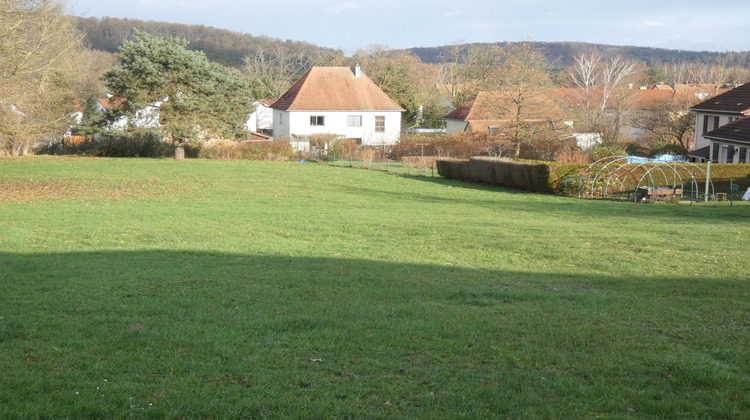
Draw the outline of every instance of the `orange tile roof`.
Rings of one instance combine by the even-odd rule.
[[[264,103],[265,105],[272,106],[275,102],[277,100],[271,99],[260,99],[257,101]]]
[[[363,74],[356,78],[353,69],[346,67],[313,67],[304,75],[285,93],[273,104],[272,108],[290,111],[405,111],[399,105],[388,97],[379,87]]]
[[[104,109],[108,111],[117,108],[121,107],[127,100],[123,98],[112,98],[99,98],[98,101]]]
[[[492,121],[513,120],[511,112],[515,105],[509,96],[501,92],[490,92],[484,91],[478,93],[476,97],[468,103],[455,109],[443,118],[469,121]],[[536,93],[526,97],[524,105],[529,116],[528,121],[536,120],[559,119],[563,118],[565,114],[561,108],[545,93]]]

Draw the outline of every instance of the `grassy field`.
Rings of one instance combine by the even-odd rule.
[[[611,418],[750,418],[750,208],[746,203],[702,205],[635,204],[535,195],[432,178],[311,164],[192,160],[186,161],[39,157],[0,161],[0,419],[161,418]]]

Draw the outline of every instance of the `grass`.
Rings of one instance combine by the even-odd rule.
[[[529,194],[432,178],[309,164],[190,160],[38,158],[0,160],[0,418],[750,418],[750,300],[747,252],[750,247],[750,208],[745,203],[701,205],[642,204],[584,200]]]

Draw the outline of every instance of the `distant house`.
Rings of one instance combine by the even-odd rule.
[[[696,161],[705,161],[710,160],[715,163],[746,163],[750,161],[748,150],[750,146],[750,119],[750,83],[732,89],[700,103],[690,108],[696,115],[695,140],[695,150],[688,155]]]
[[[138,110],[130,117],[122,115],[110,121],[107,125],[107,130],[118,131],[124,131],[128,126],[142,128],[156,128],[160,127],[159,116],[159,107],[168,100],[167,96],[161,100],[155,101],[150,105]],[[124,106],[127,100],[123,98],[116,98],[110,95],[105,98],[99,98],[97,101],[97,106],[100,112],[109,112],[115,110]]]
[[[275,101],[272,99],[261,99],[253,102],[254,108],[252,113],[250,114],[246,123],[246,129],[251,132],[266,135],[272,135],[273,131],[273,110],[271,107]]]
[[[483,91],[478,93],[475,97],[466,103],[456,108],[444,117],[448,134],[459,132],[470,132],[476,134],[492,134],[503,135],[508,127],[515,123],[513,112],[514,104],[509,96],[501,92]],[[525,110],[524,123],[531,125],[537,124],[544,125],[554,125],[562,123],[566,118],[565,112],[550,97],[543,93],[535,93],[527,97],[524,104]]]
[[[273,139],[288,139],[300,150],[309,150],[310,140],[318,136],[329,138],[351,138],[364,145],[392,145],[398,142],[401,130],[401,114],[404,110],[367,77],[357,64],[354,68],[344,67],[313,67],[271,106],[273,110]]]

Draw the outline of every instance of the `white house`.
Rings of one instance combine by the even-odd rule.
[[[356,139],[360,145],[393,145],[399,141],[401,129],[401,114],[404,110],[367,77],[357,64],[354,68],[344,67],[313,67],[271,106],[273,110],[273,139],[287,139],[300,150],[309,150],[311,137],[318,135],[331,137]]]
[[[695,150],[689,154],[694,160],[703,161],[710,160],[715,163],[750,163],[750,120],[750,82],[735,88],[700,103],[690,108],[696,115],[695,140]]]
[[[153,102],[152,104],[136,111],[134,115],[130,117],[126,116],[120,116],[107,124],[107,129],[114,131],[123,131],[129,126],[143,128],[156,128],[160,127],[159,116],[159,108],[164,102],[168,101],[168,96],[161,100]],[[122,98],[118,98],[108,95],[108,98],[101,98],[97,100],[97,107],[100,112],[104,112],[121,107],[125,104],[126,100]]]
[[[272,99],[261,99],[254,102],[254,111],[250,114],[246,123],[246,130],[256,133],[271,135],[273,130],[273,110],[271,107],[275,101]]]

